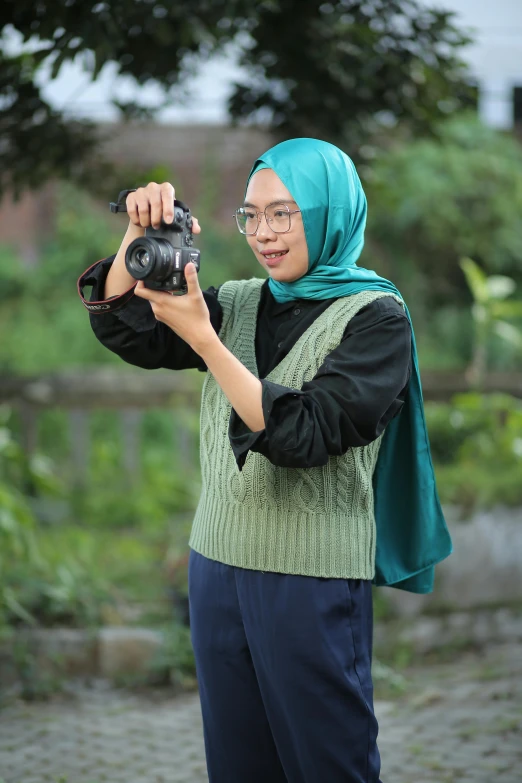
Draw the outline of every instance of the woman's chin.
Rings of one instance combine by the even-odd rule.
[[[271,278],[279,282],[286,283],[293,282],[301,277],[290,271],[279,267],[277,268],[267,269],[266,271]]]
[[[293,282],[301,278],[307,271],[300,272],[290,268],[285,268],[284,262],[277,266],[269,267],[264,263],[260,261],[261,265],[268,276],[278,282],[287,283]]]

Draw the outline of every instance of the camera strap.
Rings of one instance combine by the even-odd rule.
[[[106,300],[95,301],[91,302],[84,297],[83,289],[85,285],[90,285],[87,280],[89,273],[102,261],[98,261],[87,269],[79,278],[77,284],[77,288],[79,296],[85,308],[92,314],[103,314],[113,312],[119,309],[130,300],[134,293],[136,283],[127,291],[120,295],[116,295]]]
[[[116,295],[106,300],[95,301],[91,302],[84,297],[83,292],[84,286],[89,284],[87,281],[90,271],[101,262],[96,262],[87,269],[80,277],[77,282],[77,288],[79,296],[85,308],[92,314],[103,314],[113,312],[119,309],[130,300],[133,295],[136,283],[127,291],[120,295]],[[109,206],[112,213],[127,212],[126,205],[126,199],[128,194],[137,190],[137,188],[133,188],[120,191],[116,202],[110,202]]]

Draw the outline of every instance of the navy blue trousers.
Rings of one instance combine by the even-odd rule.
[[[323,578],[258,571],[230,566],[208,559],[191,549],[189,560],[189,611],[203,721],[206,756],[210,783],[380,783],[380,756],[377,745],[378,724],[374,714],[371,669],[373,618],[371,584],[370,580]]]

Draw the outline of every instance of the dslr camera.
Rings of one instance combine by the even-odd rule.
[[[198,272],[200,268],[200,251],[193,247],[192,218],[190,210],[182,201],[174,199],[174,216],[171,223],[166,223],[162,220],[158,230],[147,226],[144,236],[133,240],[126,250],[125,261],[127,270],[131,276],[137,280],[143,280],[145,287],[150,289],[174,292],[182,294],[188,292],[184,270],[187,264],[193,262]],[[132,190],[120,191],[117,202],[110,202],[111,212],[126,212],[126,197]]]

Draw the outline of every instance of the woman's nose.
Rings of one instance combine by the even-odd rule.
[[[258,227],[257,236],[260,237],[269,236],[269,237],[275,233],[268,222],[265,214],[264,213],[260,215],[260,221]]]

